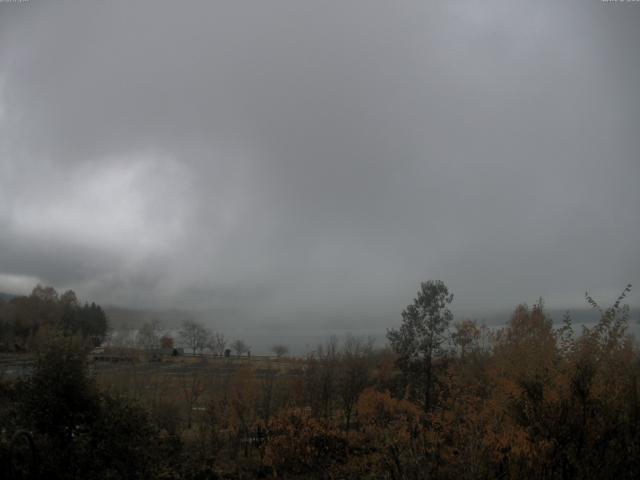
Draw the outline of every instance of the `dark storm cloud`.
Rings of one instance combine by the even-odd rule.
[[[640,232],[639,203],[640,62],[636,54],[640,6],[590,2],[227,2],[85,2],[0,4],[0,223],[0,279],[7,284],[36,279],[75,289],[98,301],[131,305],[192,307],[248,320],[388,324],[410,300],[420,280],[443,278],[456,294],[456,305],[467,311],[507,308],[542,295],[557,306],[574,305],[586,288],[605,296],[640,278],[637,239]]]

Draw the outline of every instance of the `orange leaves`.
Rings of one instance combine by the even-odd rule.
[[[367,388],[360,396],[357,403],[356,409],[359,421],[366,426],[389,427],[392,422],[402,420],[418,421],[422,414],[421,409],[415,404],[405,400],[394,399],[388,391],[383,392],[379,392],[371,388]]]
[[[310,409],[304,408],[292,408],[281,412],[272,422],[270,438],[265,449],[265,463],[274,468],[276,472],[288,472],[296,474],[304,474],[319,473],[335,467],[346,459],[347,451],[347,443],[343,432],[329,426],[312,417]]]
[[[231,377],[228,385],[226,391],[227,408],[226,412],[229,425],[232,431],[237,432],[246,432],[252,425],[255,421],[257,416],[256,412],[257,390],[254,371],[250,364],[239,368]]]

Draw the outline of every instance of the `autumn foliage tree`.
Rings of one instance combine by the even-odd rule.
[[[454,323],[453,325],[454,329],[451,335],[453,342],[460,350],[461,357],[464,358],[466,353],[470,350],[476,348],[479,340],[481,336],[481,332],[476,322],[469,320],[462,320],[464,321]]]
[[[555,324],[541,301],[532,306],[518,305],[505,326],[489,329],[469,320],[451,324],[451,296],[443,282],[426,282],[403,314],[403,323],[388,336],[392,348],[374,349],[372,343],[359,337],[332,338],[305,358],[227,360],[175,358],[164,377],[148,378],[145,365],[130,392],[106,382],[107,391],[119,391],[118,398],[104,392],[88,373],[86,352],[92,347],[89,339],[56,330],[64,342],[76,342],[83,350],[63,348],[42,349],[32,378],[11,384],[0,382],[0,466],[8,457],[5,433],[21,428],[32,431],[37,445],[48,454],[47,478],[138,478],[191,479],[206,478],[425,479],[488,480],[526,478],[554,479],[639,479],[640,473],[640,351],[628,328],[632,313],[622,302],[630,291],[629,285],[611,307],[603,308],[589,295],[585,298],[600,318],[576,332],[570,314]],[[38,313],[44,305],[60,305],[51,291],[41,291],[28,306]],[[188,429],[180,429],[186,405]],[[145,408],[136,402],[146,397]],[[165,385],[160,393],[154,385]],[[43,309],[41,319],[49,318]]]

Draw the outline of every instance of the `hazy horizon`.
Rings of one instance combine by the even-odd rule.
[[[200,318],[252,327],[277,325],[320,329],[393,326],[423,280],[442,279],[455,295],[453,306],[459,316],[477,318],[544,298],[550,309],[583,308],[585,290],[607,307],[629,282],[640,288],[639,146],[640,86],[640,8],[633,4],[575,1],[325,2],[79,2],[0,2],[0,291],[26,295],[38,283],[76,291],[82,300],[135,309],[190,311]],[[640,297],[634,286],[626,301],[639,306]]]

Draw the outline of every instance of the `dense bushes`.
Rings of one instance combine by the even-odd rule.
[[[145,410],[130,400],[112,396],[98,390],[88,371],[86,362],[87,346],[74,337],[53,334],[38,352],[33,375],[10,385],[4,384],[2,394],[2,422],[6,439],[19,429],[26,429],[32,434],[38,456],[37,469],[37,478],[58,479],[105,479],[120,478],[135,479],[152,478],[159,458],[159,437]],[[7,453],[8,445],[5,445],[4,457]]]
[[[612,308],[602,311],[600,323],[576,335],[567,316],[563,327],[555,328],[540,304],[533,307],[519,306],[506,327],[491,334],[489,349],[480,345],[480,335],[459,335],[464,341],[464,354],[461,348],[432,357],[433,394],[426,397],[429,407],[412,395],[411,381],[418,382],[417,388],[424,386],[424,376],[403,375],[407,394],[387,391],[378,373],[369,372],[368,388],[360,394],[355,411],[355,428],[350,431],[340,431],[339,413],[344,413],[336,403],[332,419],[308,409],[306,414],[284,414],[267,444],[268,457],[279,473],[303,473],[321,478],[469,478],[549,478],[553,479],[640,478],[640,357],[636,344],[626,333],[630,311],[618,301]],[[323,398],[323,389],[308,382],[309,397]],[[319,434],[328,440],[322,449],[317,448]]]
[[[601,313],[600,323],[575,334],[569,317],[557,328],[540,305],[517,307],[507,326],[491,333],[472,322],[457,322],[448,341],[439,330],[438,348],[429,347],[429,386],[424,375],[411,376],[415,361],[405,373],[396,367],[397,356],[391,351],[373,351],[370,343],[350,336],[341,346],[335,338],[307,358],[263,363],[256,369],[256,361],[216,359],[224,368],[215,372],[206,361],[188,373],[153,379],[147,374],[115,384],[116,376],[97,382],[89,373],[85,359],[91,344],[77,336],[51,335],[40,345],[33,376],[12,384],[0,383],[0,461],[8,461],[8,438],[20,428],[32,432],[37,450],[43,453],[38,468],[39,478],[118,479],[308,478],[471,479],[539,478],[552,479],[640,478],[640,353],[626,331],[630,311],[619,303]],[[277,372],[284,362],[291,374]]]

